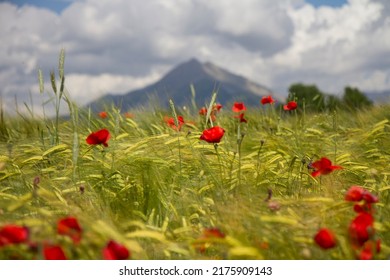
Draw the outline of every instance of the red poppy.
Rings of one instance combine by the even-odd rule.
[[[361,251],[359,255],[359,260],[372,260],[373,258],[373,254],[371,246],[364,246],[364,247]]]
[[[203,237],[206,238],[225,238],[225,234],[224,233],[219,230],[221,229],[215,228],[207,228],[203,230]]]
[[[209,246],[210,246],[213,239],[221,239],[225,238],[225,235],[220,229],[216,228],[205,228],[203,231],[202,235],[197,239],[193,245],[195,249],[199,251],[200,253],[204,253]]]
[[[107,118],[108,115],[107,112],[103,111],[101,112],[99,112],[99,117],[103,119]]]
[[[125,118],[134,118],[134,114],[133,114],[129,112],[125,112],[124,115]]]
[[[246,109],[245,105],[244,104],[244,103],[235,102],[233,105],[232,110],[234,112],[238,112],[245,111]]]
[[[284,110],[288,111],[295,110],[297,107],[297,103],[295,101],[291,101],[289,102],[285,105],[283,107]]]
[[[22,243],[27,241],[29,237],[29,231],[27,227],[24,227],[16,225],[6,225],[0,228],[0,247],[3,246],[11,244],[17,244]]]
[[[215,104],[212,108],[213,111],[215,111],[219,112],[220,110],[223,106],[220,104]]]
[[[168,116],[164,117],[164,120],[167,124],[169,126],[173,129],[176,130],[180,130],[182,126],[185,122],[184,123],[184,118],[181,116],[176,117],[178,118],[178,127],[176,126],[175,121],[173,117],[166,117]]]
[[[268,104],[272,104],[276,101],[271,97],[273,96],[263,96],[261,100],[261,104],[263,105]]]
[[[238,118],[240,121],[240,123],[243,122],[247,123],[247,121],[244,117],[244,113],[239,114],[238,116],[234,116],[234,118]]]
[[[103,256],[105,260],[123,260],[128,259],[131,255],[128,249],[124,246],[123,245],[112,240],[110,240],[107,244],[103,250]]]
[[[347,201],[351,201],[356,202],[361,201],[363,198],[363,194],[365,190],[362,187],[358,186],[351,186],[347,192],[345,196],[345,200]]]
[[[106,147],[108,147],[107,141],[109,140],[110,136],[110,134],[108,130],[106,129],[102,129],[100,130],[92,133],[86,138],[86,142],[90,145],[96,145],[101,144]]]
[[[372,204],[370,203],[366,203],[362,204],[355,204],[353,208],[353,210],[357,213],[365,212],[368,213],[372,213]]]
[[[79,224],[77,219],[74,217],[67,217],[60,220],[59,221],[57,225],[57,230],[58,234],[69,236],[73,241],[76,244],[80,242],[82,233],[82,230]]]
[[[369,213],[364,212],[360,212],[351,223],[349,227],[349,233],[351,240],[355,246],[363,246],[365,242],[369,240],[372,235],[374,234],[374,230],[373,226],[374,220],[373,216]]]
[[[43,253],[45,260],[67,260],[67,258],[63,250],[60,246],[56,245],[49,245],[45,244],[43,249]]]
[[[206,107],[203,107],[199,110],[199,114],[202,115],[207,115],[207,108]]]
[[[218,126],[214,126],[214,127],[204,130],[201,136],[200,135],[200,139],[205,141],[209,143],[219,143],[224,134],[225,130],[222,128]]]
[[[369,204],[372,203],[376,203],[379,201],[377,197],[366,190],[359,186],[351,186],[349,190],[347,192],[345,196],[345,200],[347,201],[358,202],[363,200],[367,203]]]
[[[335,170],[342,169],[342,167],[340,166],[333,166],[331,162],[328,158],[324,157],[321,158],[321,159],[311,164],[311,167],[317,169],[310,174],[314,177],[321,175],[326,175],[330,173]]]
[[[378,197],[377,197],[366,190],[363,194],[363,199],[366,203],[371,204],[371,203],[375,203],[379,202],[379,201]]]
[[[328,249],[332,248],[336,246],[336,238],[334,234],[329,229],[325,228],[321,228],[314,237],[314,241],[322,248],[324,249]]]

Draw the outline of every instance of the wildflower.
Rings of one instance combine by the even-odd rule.
[[[45,260],[67,260],[67,258],[63,250],[60,246],[56,245],[51,245],[45,244],[43,249],[43,253]]]
[[[207,108],[206,107],[202,107],[199,111],[199,115],[207,115]]]
[[[362,187],[358,186],[351,186],[347,192],[345,196],[345,200],[348,201],[353,201],[357,202],[362,200],[363,198],[364,189]]]
[[[212,111],[214,111],[219,112],[220,110],[223,106],[220,104],[216,104],[212,107]]]
[[[374,220],[373,216],[369,213],[364,212],[360,212],[351,223],[349,227],[349,233],[351,240],[353,244],[354,245],[359,247],[364,245],[365,242],[369,240],[372,235],[374,234],[374,230],[373,226]]]
[[[345,196],[345,200],[347,201],[358,202],[363,200],[364,202],[369,204],[372,203],[376,203],[379,201],[377,197],[366,190],[359,186],[351,186],[349,190],[347,192]]]
[[[27,241],[29,237],[29,231],[27,227],[25,227],[9,224],[11,225],[6,225],[2,227],[0,227],[0,247],[11,244],[16,244],[23,243]]]
[[[77,219],[74,217],[67,217],[60,220],[59,221],[57,225],[57,230],[58,234],[65,235],[69,236],[73,241],[76,244],[80,242],[81,238],[82,230],[79,224]]]
[[[200,140],[203,140],[209,143],[219,143],[224,134],[225,130],[222,128],[218,126],[214,126],[214,127],[204,130],[201,136],[200,135]]]
[[[125,112],[124,115],[125,118],[134,118],[134,114],[133,114],[129,112]]]
[[[372,260],[373,256],[372,248],[368,246],[364,246],[364,247],[361,251],[359,255],[359,259],[362,260]]]
[[[241,124],[242,121],[243,122],[247,123],[247,121],[244,117],[244,113],[239,114],[238,116],[234,116],[234,118],[238,118]]]
[[[107,118],[108,115],[107,112],[103,111],[101,112],[99,112],[99,117],[103,119]]]
[[[332,231],[326,228],[321,228],[314,237],[314,241],[315,241],[317,245],[324,249],[328,249],[332,248],[336,246],[336,238]]]
[[[209,246],[210,246],[212,241],[216,239],[224,239],[226,235],[219,229],[215,227],[213,228],[205,228],[203,231],[202,235],[197,239],[193,245],[195,249],[197,249],[200,253],[204,253]]]
[[[291,101],[289,102],[285,105],[283,107],[284,110],[288,111],[295,110],[297,107],[297,103],[295,101]]]
[[[225,238],[225,234],[224,233],[219,230],[221,229],[215,228],[205,228],[203,231],[203,237],[206,238]]]
[[[173,117],[164,117],[164,120],[168,126],[175,130],[179,131],[184,123],[184,118],[181,116],[179,116],[177,117],[178,121],[178,126],[176,126],[175,121]]]
[[[110,134],[108,130],[106,129],[102,129],[100,130],[92,133],[86,138],[86,142],[90,145],[96,145],[101,144],[106,147],[108,147],[107,141],[109,140],[110,136]]]
[[[355,204],[353,208],[353,209],[356,213],[360,213],[364,212],[368,213],[372,213],[373,210],[371,204],[363,203],[365,204]]]
[[[261,104],[263,105],[268,104],[272,104],[276,101],[271,97],[273,96],[263,96],[261,100]]]
[[[340,166],[333,166],[331,162],[328,158],[324,157],[321,158],[321,159],[311,164],[311,168],[312,167],[315,169],[317,169],[310,174],[314,177],[321,175],[326,175],[334,171],[335,170],[342,169],[342,167]]]
[[[377,197],[369,192],[367,191],[366,190],[363,194],[363,197],[362,197],[365,202],[369,204],[373,203],[377,203],[379,201],[378,197]]]
[[[110,240],[104,248],[103,251],[103,256],[105,260],[123,260],[128,259],[131,255],[128,249],[124,246],[116,241]]]
[[[244,104],[244,103],[235,102],[233,105],[232,110],[234,112],[238,112],[245,111],[246,109],[245,105]]]

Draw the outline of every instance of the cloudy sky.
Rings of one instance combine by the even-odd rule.
[[[78,104],[83,105],[109,92],[118,94],[147,85],[157,80],[173,67],[194,57],[203,62],[209,61],[270,88],[281,96],[286,96],[289,85],[296,82],[315,84],[322,90],[329,93],[340,94],[346,85],[355,86],[364,91],[378,91],[390,89],[390,0],[336,0],[332,1],[284,0],[113,0],[15,0],[11,1],[0,1],[0,91],[5,107],[10,108],[16,96],[21,101],[29,98],[29,94],[39,96],[37,70],[42,68],[47,82],[50,70],[57,68],[59,51],[64,48],[66,52],[65,70],[66,74],[66,86],[72,97]]]

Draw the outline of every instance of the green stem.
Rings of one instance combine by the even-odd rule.
[[[264,144],[264,140],[262,140],[260,141],[260,145],[257,155],[256,170],[257,171],[256,182],[255,188],[256,187],[257,187],[258,182],[259,178],[259,174],[260,160],[260,155],[262,148]]]
[[[221,184],[222,186],[224,176],[223,173],[222,164],[220,156],[218,149],[218,144],[216,143],[215,142],[214,146],[216,153],[217,156],[220,174]]]
[[[237,145],[238,163],[238,186],[241,186],[241,146],[242,140],[240,128],[240,123],[238,124],[237,135]]]

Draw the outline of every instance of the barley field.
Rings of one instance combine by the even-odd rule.
[[[94,112],[77,108],[68,98],[60,70],[59,83],[52,74],[54,105],[67,104],[70,117],[36,117],[23,114],[9,116],[1,110],[0,130],[0,259],[192,259],[255,259],[286,260],[319,259],[390,259],[390,170],[390,105],[375,106],[367,110],[308,113],[302,110],[278,107],[273,102],[265,102],[248,108],[238,100],[235,104],[217,104],[218,96],[210,94],[210,103],[202,109],[194,106],[179,109],[172,99],[170,109],[153,110],[137,109],[127,113],[109,105],[104,112]]]

